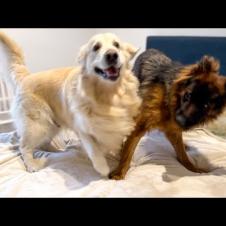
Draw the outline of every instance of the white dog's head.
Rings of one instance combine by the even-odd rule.
[[[103,34],[99,34],[92,37],[88,42],[88,43],[81,47],[79,55],[79,63],[82,64],[84,70],[87,75],[93,76],[97,76],[104,80],[115,81],[120,77],[120,73],[123,68],[128,67],[129,62],[135,55],[138,49],[134,47],[130,44],[123,42],[115,35],[110,33],[105,33]]]

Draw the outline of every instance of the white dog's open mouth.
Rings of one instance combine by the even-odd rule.
[[[103,77],[103,78],[108,79],[112,81],[116,81],[118,79],[120,72],[120,68],[117,68],[113,66],[110,67],[106,69],[101,69],[97,67],[95,67],[95,72]]]

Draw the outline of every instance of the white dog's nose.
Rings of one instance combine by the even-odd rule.
[[[107,51],[105,55],[105,59],[107,63],[107,64],[112,65],[117,64],[118,57],[118,53],[117,52],[113,50],[108,50],[110,51]]]

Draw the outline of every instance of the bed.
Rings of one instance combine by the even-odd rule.
[[[209,169],[210,173],[199,174],[189,171],[178,162],[172,147],[166,139],[163,134],[158,131],[154,131],[143,137],[137,148],[130,168],[125,179],[121,181],[110,180],[102,177],[94,170],[90,161],[84,153],[79,151],[76,147],[79,141],[73,133],[66,131],[57,137],[52,143],[58,148],[59,152],[46,152],[42,150],[38,150],[38,154],[43,155],[48,159],[46,167],[39,171],[31,174],[26,172],[19,149],[18,142],[18,136],[14,130],[12,121],[9,114],[9,104],[11,99],[11,95],[3,84],[1,84],[0,145],[0,197],[226,197],[226,139],[216,135],[204,128],[198,128],[194,130],[183,134],[185,142],[189,147],[188,154],[192,161],[198,166],[202,168]],[[175,53],[176,59],[178,51],[187,54],[187,58],[181,60],[190,62],[193,58],[198,56],[190,53],[191,49],[191,41],[197,53],[204,53],[198,47],[203,45],[204,41],[206,49],[204,54],[209,51],[213,55],[221,59],[225,56],[226,50],[226,38],[222,38],[219,45],[218,38],[207,38],[209,42],[203,37],[195,38],[177,37],[168,37],[167,46],[162,37],[147,37],[147,48],[153,47],[164,51],[173,58]],[[117,164],[117,160],[108,158],[109,165],[113,168]],[[225,67],[222,67],[222,73],[224,73]],[[170,45],[170,49],[163,49]],[[198,41],[203,44],[198,45]],[[178,38],[182,41],[176,40]]]

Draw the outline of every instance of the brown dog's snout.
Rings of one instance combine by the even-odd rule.
[[[108,65],[112,65],[117,64],[118,57],[118,53],[116,51],[112,50],[108,50],[105,55],[105,59]]]

